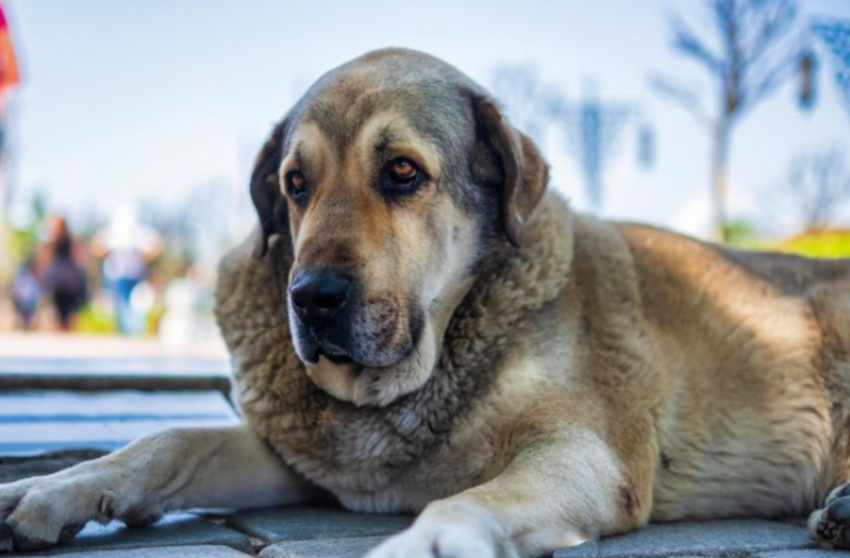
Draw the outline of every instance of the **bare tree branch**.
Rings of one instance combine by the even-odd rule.
[[[780,189],[789,205],[797,210],[804,229],[809,230],[821,230],[831,225],[838,213],[850,200],[850,173],[844,163],[844,150],[836,146],[798,155],[789,167],[788,175]]]
[[[541,146],[545,144],[545,133],[552,116],[559,112],[564,100],[563,94],[557,87],[542,82],[534,68],[526,65],[506,65],[496,68],[492,76],[492,89],[497,98],[503,103],[513,124],[533,138]]]
[[[650,74],[648,78],[650,87],[658,93],[673,102],[677,104],[691,114],[697,121],[700,126],[708,130],[712,128],[714,124],[713,118],[705,108],[698,94],[693,88],[689,88],[677,82],[668,76],[657,74]]]
[[[748,52],[746,63],[751,64],[757,62],[769,49],[776,40],[790,31],[797,16],[797,9],[793,2],[785,0],[770,2],[754,2],[753,7],[755,12],[754,17],[761,20],[756,22],[753,26],[753,36],[745,46]],[[762,6],[759,10],[757,6]]]
[[[674,49],[691,58],[703,66],[711,73],[718,75],[722,73],[723,69],[722,62],[719,55],[715,54],[686,22],[676,15],[671,18],[671,26],[673,30],[673,34],[672,45]]]

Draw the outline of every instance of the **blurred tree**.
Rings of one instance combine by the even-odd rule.
[[[629,120],[637,112],[631,105],[600,100],[595,91],[583,97],[578,103],[564,103],[558,115],[558,119],[566,136],[574,157],[581,167],[584,178],[586,192],[593,211],[598,213],[601,209],[603,198],[603,177],[606,167],[610,165],[616,150],[616,144]]]
[[[850,174],[844,162],[845,158],[845,151],[837,146],[799,155],[791,163],[787,178],[784,182],[782,190],[785,198],[791,207],[797,208],[803,229],[807,231],[820,231],[832,225],[842,207],[850,200]]]
[[[850,111],[850,20],[832,19],[823,19],[812,26],[813,33],[823,42],[831,56],[834,67],[834,79],[847,109]]]
[[[794,74],[804,53],[798,37],[794,31],[798,8],[793,0],[703,0],[713,19],[712,38],[704,37],[680,17],[672,19],[673,49],[702,66],[709,76],[717,103],[716,111],[707,110],[694,90],[667,76],[654,75],[650,83],[662,95],[686,108],[712,135],[713,229],[717,240],[726,240],[726,201],[728,186],[728,158],[733,130],[743,116]]]
[[[563,102],[563,95],[556,87],[542,83],[535,69],[528,65],[502,65],[493,72],[491,89],[499,101],[503,103],[512,124],[533,139],[536,144],[544,148],[546,128],[553,115],[557,113]]]
[[[491,87],[494,94],[504,105],[508,117],[517,128],[530,136],[540,148],[546,151],[548,127],[555,124],[566,137],[571,154],[579,165],[583,175],[587,199],[593,210],[599,212],[603,197],[603,186],[602,181],[605,168],[612,160],[616,142],[630,119],[642,118],[640,108],[629,104],[603,101],[596,96],[595,91],[576,102],[569,102],[559,88],[541,81],[535,69],[527,65],[502,65],[492,74]],[[637,139],[639,163],[647,168],[652,166],[654,158],[655,138],[650,124],[644,119],[639,122]]]
[[[200,183],[189,190],[186,194],[176,201],[170,201],[167,205],[152,199],[143,200],[140,204],[140,214],[145,217],[145,222],[158,231],[164,239],[164,259],[182,260],[189,264],[201,263],[213,267],[226,246],[233,241],[235,235],[234,230],[238,224],[232,210],[236,191],[228,180],[220,177]]]

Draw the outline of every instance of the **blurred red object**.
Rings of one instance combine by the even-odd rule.
[[[8,22],[2,4],[0,4],[0,89],[4,89],[14,86],[20,82],[20,75],[19,68],[14,48],[9,29]]]

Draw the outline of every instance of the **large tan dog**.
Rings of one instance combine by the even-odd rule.
[[[373,550],[372,558],[537,556],[584,539],[635,530],[649,522],[692,518],[793,516],[816,510],[810,521],[812,536],[826,545],[850,546],[850,500],[841,486],[849,479],[850,264],[728,250],[648,227],[608,223],[573,214],[557,196],[546,195],[547,167],[531,140],[511,127],[485,91],[451,67],[424,54],[389,49],[366,55],[323,76],[277,127],[259,156],[250,189],[262,223],[251,258],[249,245],[235,251],[222,262],[217,313],[236,368],[235,390],[248,427],[225,430],[172,430],[140,440],[122,451],[50,476],[0,486],[0,511],[7,548],[34,548],[69,538],[88,520],[119,518],[131,524],[148,524],[170,509],[197,507],[255,507],[306,502],[324,489],[352,510],[372,512],[423,511],[412,527]]]

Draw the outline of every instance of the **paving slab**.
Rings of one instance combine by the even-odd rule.
[[[106,551],[94,551],[76,552],[63,555],[63,558],[247,558],[251,555],[223,546],[200,545],[198,546],[174,546],[130,549]],[[40,556],[49,556],[42,554],[26,554],[30,558],[36,558]]]
[[[232,407],[221,393],[214,391],[182,392],[168,392],[112,391],[83,393],[52,390],[0,393],[0,456],[30,456],[71,449],[111,451],[124,446],[138,437],[172,427],[212,427],[237,425],[240,420]]]
[[[85,461],[100,457],[107,452],[99,450],[68,450],[43,455],[36,457],[23,457],[19,456],[7,457],[0,457],[0,484],[12,482],[26,478],[51,474]]]
[[[0,338],[0,391],[32,389],[64,389],[77,391],[131,389],[148,391],[161,390],[216,390],[226,395],[230,388],[229,375],[230,365],[225,358],[198,358],[151,356],[124,356],[108,358],[98,356],[82,357],[56,357],[32,355],[18,357],[6,356],[10,351]],[[91,345],[97,340],[88,340]]]
[[[593,544],[561,549],[555,552],[554,558],[588,558],[592,557],[617,558],[646,558],[693,555],[723,558],[747,556],[760,552],[784,550],[810,549],[814,548],[805,528],[791,524],[757,520],[726,520],[722,521],[656,524],[634,533],[603,539]]]
[[[274,543],[282,541],[352,538],[375,536],[389,536],[402,530],[412,523],[414,516],[408,515],[389,515],[353,513],[337,507],[300,507],[296,508],[273,508],[240,512],[225,516],[226,525],[269,543]]]
[[[259,554],[260,558],[361,558],[369,551],[388,538],[378,535],[377,537],[366,537],[300,541],[288,541],[277,543],[266,548]]]
[[[752,555],[752,558],[848,558],[850,555],[847,551],[819,549],[805,549],[803,550],[795,550],[757,553]]]
[[[127,528],[117,521],[105,526],[90,522],[70,544],[53,547],[40,553],[45,556],[86,554],[97,551],[112,551],[116,552],[142,548],[186,546],[225,546],[247,554],[253,554],[253,547],[249,538],[241,533],[221,526],[191,514],[172,514],[153,526],[142,529]],[[9,556],[33,557],[32,553],[9,554]]]

